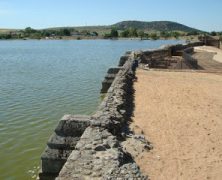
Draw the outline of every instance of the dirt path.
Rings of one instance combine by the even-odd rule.
[[[214,47],[206,46],[202,46],[198,47],[195,47],[194,54],[192,55],[195,59],[199,59],[198,60],[199,69],[210,71],[221,71],[222,73],[222,50]]]
[[[194,51],[201,52],[210,52],[214,54],[213,57],[214,60],[218,62],[222,63],[222,50],[215,47],[209,46],[201,46],[193,48],[196,50]]]
[[[135,101],[134,122],[131,126],[135,131],[139,133],[143,132],[148,140],[153,144],[154,148],[149,152],[142,153],[135,159],[145,174],[149,175],[152,180],[203,180],[205,179],[222,180],[222,76],[214,74],[198,73],[170,72],[164,72],[137,70],[138,81],[134,84],[135,90]]]

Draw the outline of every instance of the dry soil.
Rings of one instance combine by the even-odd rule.
[[[137,72],[138,81],[134,83],[135,93],[135,107],[133,121],[131,127],[138,134],[144,133],[146,139],[150,141],[154,147],[152,151],[140,153],[136,158],[136,161],[139,165],[142,171],[149,176],[151,180],[202,180],[207,179],[218,180],[222,180],[222,74],[182,72],[173,72],[147,71],[139,69]]]

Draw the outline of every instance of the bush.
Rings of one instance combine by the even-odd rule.
[[[0,39],[11,39],[12,37],[12,35],[10,34],[1,34],[0,37]]]
[[[155,40],[159,39],[159,36],[158,38],[157,33],[151,33],[150,38],[151,36],[151,39]]]
[[[166,39],[172,36],[171,35],[169,32],[165,31],[161,31],[160,34],[160,36]]]
[[[106,39],[111,38],[111,35],[109,34],[105,34],[104,37]]]
[[[187,36],[194,35],[199,35],[199,32],[197,31],[190,31],[192,32],[188,32],[187,35]]]
[[[97,36],[98,36],[98,34],[95,30],[93,33],[92,31],[92,35]]]

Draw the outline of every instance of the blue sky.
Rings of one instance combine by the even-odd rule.
[[[192,27],[207,31],[222,31],[222,0],[188,0],[184,1],[178,0],[0,0],[0,28],[24,28],[30,26],[37,29],[49,27],[70,26],[101,25],[108,25],[125,20],[138,20],[147,21],[166,20],[178,22]]]

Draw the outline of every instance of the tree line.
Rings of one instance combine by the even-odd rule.
[[[183,32],[173,31],[166,31],[154,32],[148,33],[141,30],[137,30],[136,28],[129,28],[121,31],[116,29],[117,28],[112,28],[110,32],[111,33],[105,34],[104,38],[116,38],[120,37],[125,38],[134,38],[149,39],[158,40],[156,39],[162,38],[166,39],[171,38],[178,38],[182,36],[196,36],[204,34],[207,34],[213,36],[220,36],[222,40],[222,32],[217,32],[213,31],[209,33],[205,33],[198,31],[192,31],[187,33]]]
[[[67,28],[51,29],[37,30],[30,27],[28,27],[23,30],[14,31],[14,32],[5,33],[1,33],[0,35],[0,39],[22,39],[26,38],[35,39],[39,39],[48,37],[55,38],[60,38],[66,36],[78,35],[81,36],[98,36],[98,33],[93,31],[94,32],[91,32],[87,30],[79,31],[72,28]]]
[[[1,33],[0,35],[0,39],[23,39],[28,38],[32,39],[53,38],[61,38],[65,36],[75,36],[79,38],[82,37],[95,37],[100,36],[100,38],[106,38],[104,39],[115,38],[132,38],[151,39],[156,40],[161,38],[165,39],[172,38],[178,38],[182,36],[197,36],[203,34],[202,32],[197,31],[187,32],[189,33],[174,31],[167,31],[153,32],[149,32],[149,33],[142,30],[139,30],[135,28],[129,28],[122,30],[118,30],[114,27],[111,29],[109,33],[103,34],[99,34],[98,32],[94,31],[85,30],[79,31],[73,28],[69,28],[49,29],[37,30],[30,27],[28,27],[23,30],[19,30],[14,32],[5,33]],[[213,36],[220,36],[222,41],[222,32],[217,32],[213,31],[209,33],[206,33]]]

